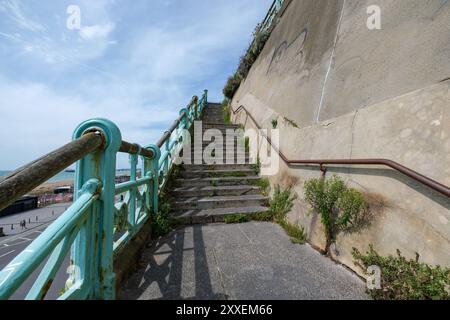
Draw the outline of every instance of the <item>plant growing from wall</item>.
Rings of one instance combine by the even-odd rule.
[[[278,125],[278,120],[277,119],[273,119],[272,121],[272,125],[273,129],[276,129]]]
[[[258,25],[255,30],[253,34],[254,39],[244,55],[240,58],[240,62],[236,72],[233,76],[229,77],[227,82],[223,90],[224,96],[231,100],[238,89],[241,83],[247,76],[252,66],[262,51],[270,35],[269,31],[261,31],[261,25]]]
[[[450,269],[438,266],[434,267],[419,262],[420,255],[416,254],[416,259],[412,260],[407,260],[398,249],[396,257],[391,255],[387,257],[380,256],[371,245],[368,252],[364,255],[354,248],[352,254],[356,264],[364,270],[371,266],[378,266],[381,270],[381,289],[376,289],[368,290],[368,292],[375,300],[423,300],[427,299],[446,300],[450,300]]]
[[[319,214],[321,218],[321,222],[325,228],[326,242],[325,253],[329,255],[329,250],[331,245],[335,240],[337,234],[341,231],[349,230],[363,220],[368,211],[368,205],[362,194],[358,191],[352,188],[347,187],[342,179],[335,175],[328,179],[323,178],[310,180],[305,182],[305,200],[312,206],[313,210]]]
[[[225,86],[223,90],[223,93],[226,98],[231,100],[238,89],[240,85],[242,80],[239,75],[238,73],[237,73],[232,76],[229,77]]]

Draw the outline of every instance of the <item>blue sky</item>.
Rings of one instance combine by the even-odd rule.
[[[239,59],[250,42],[253,29],[264,17],[273,0],[78,0],[0,0],[0,169],[14,169],[68,142],[76,125],[87,118],[100,117],[111,119],[120,127],[124,139],[142,144],[154,143],[176,117],[180,108],[188,103],[193,94],[200,94],[206,88],[210,90],[210,100],[222,101],[222,89],[227,77],[235,70]],[[81,10],[81,30],[67,29],[67,7],[76,4]],[[126,158],[120,157],[119,166],[126,167]]]

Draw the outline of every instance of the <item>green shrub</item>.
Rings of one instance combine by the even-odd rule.
[[[309,180],[305,184],[305,199],[321,217],[321,222],[324,226],[327,241],[325,250],[328,254],[330,246],[339,231],[343,231],[357,224],[364,219],[367,212],[368,206],[363,196],[359,191],[347,187],[342,179],[335,175],[329,179],[322,178]]]
[[[374,299],[381,300],[422,300],[429,299],[450,300],[450,269],[438,266],[434,267],[419,262],[419,255],[417,254],[415,260],[408,260],[400,254],[402,253],[397,249],[397,256],[382,257],[370,246],[369,251],[364,255],[354,248],[352,254],[356,260],[355,263],[365,270],[370,266],[378,266],[381,270],[381,289],[368,290],[368,292]]]
[[[242,223],[250,221],[250,219],[248,215],[244,214],[236,214],[232,215],[229,215],[224,218],[225,223],[230,224]]]
[[[223,90],[224,96],[231,100],[238,89],[242,81],[247,77],[250,70],[252,66],[257,59],[264,47],[270,35],[269,33],[260,31],[261,27],[262,26],[258,25],[255,30],[253,34],[254,40],[249,47],[244,55],[240,59],[239,65],[234,75],[229,78]]]
[[[368,205],[364,197],[360,192],[352,188],[348,188],[343,191],[338,200],[336,204],[336,207],[340,213],[338,216],[336,223],[341,230],[345,230],[349,228],[359,224],[364,217],[364,214],[368,208]]]
[[[287,214],[291,210],[293,206],[293,202],[296,198],[296,196],[292,194],[292,192],[290,189],[282,190],[278,184],[275,188],[274,196],[270,201],[270,206],[269,210],[271,213],[273,218],[277,222],[284,220]]]
[[[242,79],[236,72],[236,74],[228,78],[227,82],[223,90],[223,93],[225,97],[231,100],[241,84]]]

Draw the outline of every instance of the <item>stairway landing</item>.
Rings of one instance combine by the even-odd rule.
[[[119,299],[130,300],[182,299],[221,300],[272,300],[284,299],[288,300],[335,299],[368,299],[363,281],[345,268],[336,264],[307,245],[293,244],[280,226],[271,223],[252,222],[234,225],[220,224],[196,225],[183,227],[156,241],[142,255],[142,269],[135,273],[125,287]]]

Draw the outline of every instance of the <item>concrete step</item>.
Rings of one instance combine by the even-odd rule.
[[[184,198],[178,201],[173,202],[172,207],[173,211],[192,210],[203,210],[207,209],[230,208],[262,206],[267,206],[270,198],[262,195],[244,195],[242,196],[224,196],[202,197],[194,197]]]
[[[215,159],[221,159],[223,162],[223,164],[232,162],[237,164],[238,163],[249,163],[249,154],[247,153],[239,153],[235,152],[234,155],[227,155],[227,152],[223,152],[222,157],[219,157],[219,154],[216,154]],[[204,151],[202,150],[201,152],[197,153],[191,153],[191,161],[194,162],[196,158],[202,159],[204,160]],[[204,161],[202,162],[205,163]]]
[[[236,168],[240,168],[238,167],[243,166],[254,164],[254,161],[250,161],[249,157],[245,158],[243,157],[231,159],[223,158],[219,163],[219,159],[215,159],[215,163],[207,163],[203,158],[202,164],[196,163],[194,157],[192,157],[190,163],[191,164],[183,164],[186,165],[207,166],[225,166],[229,167],[236,166]]]
[[[177,198],[196,197],[228,196],[253,195],[261,194],[259,187],[251,185],[239,185],[237,186],[207,186],[187,187],[183,187],[174,189],[171,193]]]
[[[203,119],[214,116],[221,117],[222,120],[223,118],[224,113],[222,109],[218,109],[216,110],[209,110],[208,112],[204,113],[202,119]]]
[[[231,124],[217,123],[213,123],[203,122],[202,126],[204,130],[205,129],[231,129],[235,130],[239,128],[240,128],[240,126],[236,124]]]
[[[234,147],[238,146],[238,141],[240,145],[243,149],[245,146],[245,139],[243,142],[239,141],[236,140],[238,139],[234,139],[230,141],[224,139],[222,143],[216,142],[216,144],[219,148],[220,146],[225,147]],[[206,147],[215,143],[215,141],[202,141],[202,146],[205,147]]]
[[[241,169],[233,169],[211,170],[204,170],[206,169],[194,170],[184,171],[180,174],[183,178],[210,177],[212,178],[217,177],[235,177],[254,176],[256,173],[254,169],[248,168]]]
[[[238,169],[251,169],[251,164],[226,164],[206,165],[199,165],[201,164],[195,165],[197,164],[185,165],[183,166],[185,171],[196,170],[217,170]]]
[[[206,120],[210,119],[214,119],[214,121],[208,121],[211,122],[223,122],[224,120],[224,116],[222,112],[213,112],[215,113],[210,113],[203,116],[202,119],[205,122],[209,122]]]
[[[257,176],[248,176],[244,177],[229,177],[209,178],[211,177],[206,178],[196,177],[198,178],[182,179],[180,178],[176,180],[176,185],[179,187],[184,187],[207,186],[230,186],[245,185],[254,184],[258,182],[261,178]]]
[[[258,213],[267,212],[269,208],[262,206],[253,206],[249,207],[235,207],[214,209],[198,210],[188,210],[176,212],[174,216],[181,223],[187,225],[196,224],[219,223],[224,222],[226,216],[241,214],[248,215],[250,218]]]

